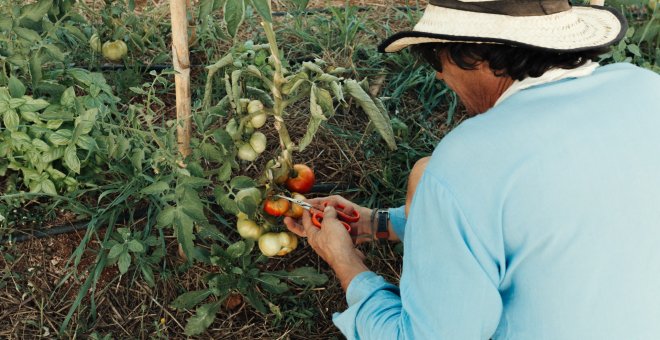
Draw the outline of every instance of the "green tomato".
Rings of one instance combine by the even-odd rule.
[[[265,135],[263,133],[259,132],[254,132],[256,133],[253,133],[249,141],[249,143],[252,148],[256,153],[260,154],[265,151],[267,144],[267,139]]]
[[[258,157],[258,153],[251,147],[249,143],[244,143],[239,147],[238,154],[238,158],[242,160],[249,161],[253,161]]]
[[[231,119],[227,124],[225,128],[226,132],[234,139],[238,131],[239,126],[238,122],[234,119]]]
[[[257,100],[253,100],[249,102],[247,106],[247,110],[249,114],[255,114],[255,113],[263,111],[264,107],[263,103],[261,101]]]
[[[256,115],[251,118],[250,123],[254,128],[261,128],[265,123],[267,119],[267,117],[266,113],[261,113]]]
[[[90,37],[89,42],[90,48],[95,52],[101,52],[102,50],[102,45],[99,36],[95,33]]]
[[[245,239],[258,240],[264,232],[264,227],[257,225],[257,223],[251,220],[247,219],[239,219],[237,222],[237,229],[240,235]]]
[[[127,46],[122,40],[117,40],[112,42],[108,41],[102,45],[102,52],[103,56],[109,60],[114,61],[118,61],[122,59],[126,55],[127,51]]]

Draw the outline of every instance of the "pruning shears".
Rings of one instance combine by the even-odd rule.
[[[295,199],[280,195],[275,195],[275,197],[282,198],[300,206],[310,212],[312,216],[312,222],[316,227],[321,228],[323,217],[323,211],[325,207],[329,205],[329,202],[325,202],[323,207],[315,206],[298,199]],[[350,223],[356,222],[361,218],[359,213],[356,209],[349,213],[346,212],[346,207],[341,204],[333,205],[337,212],[337,216],[344,228],[352,235],[356,234],[358,230],[353,230],[349,224]]]

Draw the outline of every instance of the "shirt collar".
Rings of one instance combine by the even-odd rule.
[[[496,106],[512,95],[522,90],[535,86],[568,78],[576,78],[590,75],[599,65],[597,62],[589,61],[582,66],[572,69],[567,69],[555,68],[547,71],[539,77],[529,77],[522,80],[515,80],[512,84],[499,98],[493,106]]]

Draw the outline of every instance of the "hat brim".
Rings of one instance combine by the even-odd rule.
[[[521,17],[469,12],[429,5],[413,31],[398,32],[385,40],[378,47],[379,51],[385,53],[397,52],[411,45],[436,42],[441,43],[453,42],[502,44],[520,47],[525,47],[557,52],[575,52],[609,46],[619,41],[625,36],[627,25],[625,18],[617,11],[609,7],[597,6],[573,6],[569,11],[543,16]]]

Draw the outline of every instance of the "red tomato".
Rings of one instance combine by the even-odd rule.
[[[315,181],[315,177],[314,173],[311,168],[303,164],[295,164],[293,167],[292,176],[288,178],[286,182],[286,186],[290,191],[295,192],[302,193],[306,193],[310,191]]]
[[[287,200],[282,198],[276,199],[270,197],[265,200],[264,204],[263,209],[267,214],[278,217],[284,215],[289,209],[291,203]]]

